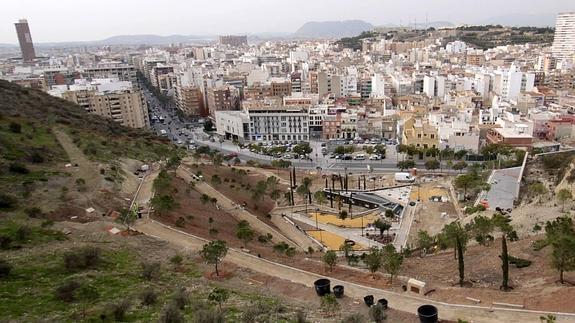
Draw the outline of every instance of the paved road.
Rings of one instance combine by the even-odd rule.
[[[410,313],[416,313],[419,306],[426,304],[432,304],[438,308],[440,319],[453,320],[463,319],[479,323],[507,322],[512,323],[539,322],[539,318],[544,312],[509,309],[492,308],[481,306],[451,304],[433,301],[429,299],[412,296],[406,293],[398,293],[357,284],[328,277],[333,285],[339,284],[345,286],[346,296],[360,300],[366,295],[374,295],[375,299],[386,298],[391,308]],[[232,248],[224,260],[245,268],[268,275],[312,287],[315,280],[327,277],[263,259],[257,257]],[[180,249],[191,252],[197,252],[207,240],[184,233],[151,220],[140,220],[133,228],[145,234],[168,242]],[[575,314],[557,313],[558,322],[568,321],[573,322],[575,318]]]

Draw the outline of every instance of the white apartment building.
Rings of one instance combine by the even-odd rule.
[[[372,88],[371,97],[376,98],[381,98],[385,97],[385,81],[384,76],[380,73],[375,73],[372,77]]]
[[[74,84],[69,86],[63,85],[54,86],[48,93],[55,96],[77,104],[88,112],[108,118],[127,127],[138,128],[143,128],[149,126],[149,121],[147,108],[142,102],[142,96],[140,90],[134,90],[131,82],[127,81],[120,81],[117,79],[95,79],[90,82],[84,79],[77,79]]]
[[[558,13],[556,20],[556,24],[555,35],[552,50],[553,55],[558,59],[570,59],[575,60],[575,12],[569,12],[567,13]]]
[[[469,119],[465,113],[454,116],[449,116],[442,114],[432,114],[429,118],[431,124],[437,127],[439,139],[439,148],[444,149],[449,148],[455,151],[465,150],[474,153],[479,153],[480,137],[479,129],[471,125],[466,119]]]
[[[506,99],[517,99],[521,91],[522,92],[526,92],[533,91],[534,89],[535,74],[522,72],[519,67],[513,64],[509,69],[502,69],[495,71],[493,79],[493,91],[498,95]]]
[[[240,111],[216,111],[215,115],[217,131],[218,135],[226,138],[239,140],[241,142],[288,142],[309,140],[309,115],[307,107],[301,107],[293,106],[287,107],[277,106],[261,105],[247,107]]]
[[[428,97],[433,98],[435,97],[442,98],[444,97],[446,89],[446,78],[443,76],[429,76],[425,75],[423,79],[423,93],[427,95]]]

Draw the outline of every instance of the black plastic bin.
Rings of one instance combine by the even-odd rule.
[[[364,301],[367,306],[369,307],[373,305],[374,303],[374,296],[372,295],[368,295],[364,297]]]
[[[321,297],[325,295],[330,294],[330,280],[328,279],[319,279],[314,282],[314,285],[317,295]]]
[[[344,295],[344,286],[340,285],[337,285],[333,287],[333,292],[335,297],[338,298],[342,298]]]
[[[388,303],[387,299],[383,298],[382,298],[378,300],[378,304],[381,304],[385,310],[386,309],[388,308]]]
[[[418,315],[421,323],[434,323],[438,322],[438,311],[436,307],[432,305],[423,305],[418,308]]]

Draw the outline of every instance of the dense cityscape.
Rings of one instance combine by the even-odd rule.
[[[575,12],[556,13],[554,26],[517,26],[415,22],[397,26],[376,26],[358,21],[314,23],[291,35],[230,34],[215,36],[126,36],[107,42],[33,43],[34,20],[13,21],[19,46],[0,43],[0,321],[15,322],[46,321],[276,322],[575,322],[575,228],[573,224],[575,177]]]

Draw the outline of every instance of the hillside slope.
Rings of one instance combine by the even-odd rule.
[[[16,214],[35,209],[41,213],[52,213],[59,210],[55,217],[84,215],[84,209],[92,207],[102,213],[125,206],[125,199],[131,192],[122,191],[122,183],[127,180],[137,180],[132,173],[138,165],[149,163],[175,155],[177,151],[175,147],[146,130],[129,129],[104,118],[89,114],[75,104],[56,98],[37,90],[26,89],[11,83],[0,81],[0,162],[0,214]]]

